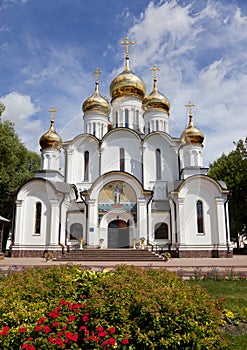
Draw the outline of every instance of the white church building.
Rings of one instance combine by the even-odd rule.
[[[228,210],[228,190],[223,182],[218,182],[207,176],[207,169],[203,165],[203,145],[204,135],[193,123],[192,103],[188,103],[189,111],[188,125],[179,138],[169,134],[169,100],[157,89],[157,66],[152,67],[154,75],[152,92],[146,94],[145,82],[130,69],[128,46],[134,42],[124,41],[126,57],[124,71],[114,78],[110,85],[110,102],[100,95],[98,78],[100,73],[97,68],[95,72],[96,79],[94,92],[82,105],[84,128],[84,133],[75,136],[72,140],[63,141],[54,128],[54,114],[56,110],[52,106],[50,129],[40,138],[41,154],[41,168],[34,178],[21,185],[16,194],[12,255],[25,257],[40,256],[46,249],[56,256],[78,247],[79,241],[83,241],[88,249],[101,246],[105,248],[130,248],[141,240],[147,248],[161,248],[175,257],[224,257],[230,254],[230,240]],[[64,174],[60,172],[61,155],[64,157]]]

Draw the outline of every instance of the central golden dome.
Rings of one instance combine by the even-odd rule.
[[[132,95],[137,96],[143,99],[146,93],[146,89],[145,84],[142,79],[135,74],[130,70],[125,69],[122,73],[121,73],[111,82],[110,87],[110,92],[112,100],[116,99],[115,98],[127,95]]]

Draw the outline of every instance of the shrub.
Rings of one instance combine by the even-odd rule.
[[[6,282],[6,286],[1,282],[0,315],[1,322],[0,335],[0,348],[17,350],[22,349],[34,350],[39,349],[105,349],[112,348],[133,350],[138,349],[195,349],[199,350],[214,349],[224,349],[225,343],[220,333],[221,315],[212,299],[198,286],[191,287],[174,274],[163,269],[144,269],[131,266],[120,265],[112,272],[96,272],[85,270],[72,266],[54,267],[43,269],[30,269],[21,274],[13,274]],[[30,297],[31,314],[27,303]],[[22,275],[22,284],[15,285],[14,281],[20,283]],[[10,295],[12,286],[14,298]],[[4,305],[7,306],[4,313]]]

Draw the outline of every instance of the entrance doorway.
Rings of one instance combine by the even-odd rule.
[[[129,228],[128,223],[122,220],[114,220],[109,223],[108,228],[108,248],[128,248],[129,246]]]

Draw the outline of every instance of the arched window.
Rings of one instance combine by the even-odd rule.
[[[87,151],[85,151],[84,156],[84,181],[88,181],[89,179],[89,175],[88,177],[89,173],[89,152]]]
[[[120,148],[120,171],[125,171],[125,152],[123,148]]]
[[[150,122],[148,122],[148,126],[147,130],[148,128],[147,133],[150,133]]]
[[[156,131],[159,131],[159,122],[160,121],[156,120]]]
[[[118,126],[118,112],[116,112],[115,117],[115,124],[117,128]]]
[[[156,159],[156,179],[159,180],[161,179],[161,153],[160,149],[156,149],[155,153]]]
[[[68,239],[73,240],[80,240],[78,239],[83,238],[83,228],[81,224],[79,223],[73,223],[70,227],[70,238]]]
[[[155,226],[155,239],[168,239],[168,225],[165,223],[157,223]]]
[[[129,126],[129,112],[126,108],[125,110],[125,127],[128,128]]]
[[[38,202],[36,203],[35,214],[35,229],[34,233],[36,234],[40,234],[41,232],[41,216],[42,206],[40,202]]]
[[[93,122],[93,134],[95,137],[96,133],[96,124],[97,123]]]
[[[198,200],[196,205],[197,215],[197,227],[198,233],[203,233],[204,231],[203,214],[203,204],[201,200]]]

